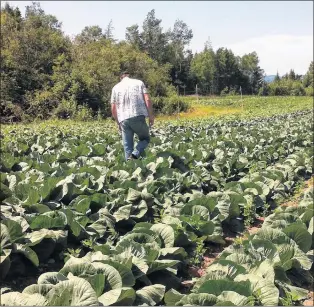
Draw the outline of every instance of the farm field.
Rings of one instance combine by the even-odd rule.
[[[244,119],[261,117],[263,118],[280,114],[286,114],[303,110],[308,110],[313,108],[313,97],[295,97],[291,96],[289,97],[271,96],[267,97],[249,96],[238,96],[207,96],[209,97],[200,96],[198,99],[194,96],[181,97],[183,101],[189,103],[191,109],[186,113],[181,113],[169,116],[160,116],[160,119],[164,121],[170,120],[171,122],[175,121],[184,122],[196,119],[200,120],[204,119],[207,121],[221,119],[225,121]]]
[[[308,300],[313,283],[313,225],[314,221],[313,194],[313,101],[311,97],[273,98],[226,97],[222,98],[203,98],[196,104],[195,99],[187,98],[195,108],[187,113],[166,117],[160,117],[152,131],[152,139],[144,159],[124,162],[121,138],[111,121],[78,122],[70,121],[51,121],[25,125],[7,125],[2,127],[1,162],[1,257],[0,268],[2,284],[0,304],[10,306],[118,306],[182,306],[187,305],[210,306],[252,305],[279,306],[301,305]],[[253,231],[249,231],[258,221],[260,225]],[[215,256],[206,264],[208,254]],[[309,182],[307,188],[301,189],[305,181]]]

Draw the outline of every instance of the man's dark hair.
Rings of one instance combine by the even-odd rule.
[[[122,71],[120,74],[120,76],[127,75],[129,75],[129,73],[126,69],[126,71]]]

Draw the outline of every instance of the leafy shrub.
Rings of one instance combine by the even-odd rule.
[[[268,96],[270,91],[270,89],[268,85],[267,84],[265,85],[259,89],[258,94],[258,96]]]
[[[302,96],[306,95],[306,92],[303,85],[302,85],[301,81],[289,80],[282,79],[282,80],[275,82],[274,82],[269,85],[269,95],[274,96]]]
[[[154,110],[155,114],[161,114],[170,115],[179,112],[186,112],[190,107],[189,103],[185,101],[179,96],[174,95],[170,97],[153,97],[152,100]]]
[[[5,101],[1,101],[0,107],[1,117],[1,122],[4,123],[17,122],[22,120],[23,116],[23,111],[20,105]]]
[[[300,82],[294,82],[292,85],[292,87],[290,91],[290,95],[293,96],[304,96],[306,94],[305,90],[303,86]]]
[[[306,96],[314,96],[314,92],[313,87],[307,87],[306,89],[305,87],[305,92]]]
[[[221,91],[220,96],[224,96],[222,97],[229,96],[235,96],[239,95],[239,91],[235,88],[237,87],[230,86],[232,87],[226,87]]]
[[[85,105],[81,106],[78,106],[74,116],[75,119],[81,121],[86,121],[91,120],[93,119],[93,115],[91,109],[89,108]]]
[[[47,119],[52,116],[54,109],[58,106],[59,102],[59,100],[54,93],[48,90],[43,90],[45,91],[35,91],[34,93],[28,92],[25,96],[26,102],[27,100],[27,105],[29,106],[26,112],[31,118],[43,119]]]
[[[77,106],[75,101],[71,100],[66,100],[64,98],[54,111],[54,116],[55,116],[60,119],[66,119],[73,118],[76,111]]]
[[[290,89],[286,86],[275,83],[270,85],[270,95],[273,96],[286,96],[290,95],[289,90]]]
[[[221,91],[220,95],[222,96],[226,96],[229,92],[229,91],[228,87],[226,87]]]

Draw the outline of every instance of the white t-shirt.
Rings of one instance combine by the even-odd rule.
[[[139,80],[130,78],[125,76],[120,82],[113,87],[111,97],[111,104],[116,104],[117,115],[119,123],[126,119],[142,115],[148,118],[148,113],[143,94],[148,92],[143,82]]]

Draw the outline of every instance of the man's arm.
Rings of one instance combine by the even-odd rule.
[[[144,98],[146,106],[148,111],[149,121],[150,126],[152,126],[154,123],[154,117],[153,112],[152,103],[150,99],[149,94],[145,93],[147,94],[144,94]]]
[[[118,120],[117,111],[115,97],[115,92],[113,88],[111,96],[111,111],[112,115],[119,127],[120,130],[120,126]]]
[[[154,123],[154,117],[152,103],[150,97],[144,84],[143,82],[142,89],[142,90],[144,98],[145,103],[148,111],[149,121],[150,126],[152,126]]]
[[[118,124],[119,124],[117,114],[116,104],[115,103],[111,103],[111,112],[113,117],[117,123]]]

